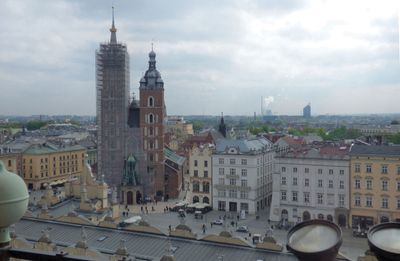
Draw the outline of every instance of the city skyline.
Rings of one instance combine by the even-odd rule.
[[[311,101],[313,115],[330,114],[398,113],[396,96],[400,90],[398,8],[396,1],[381,1],[378,5],[371,1],[354,1],[350,3],[333,1],[270,1],[224,1],[217,6],[212,2],[154,1],[150,3],[137,1],[123,2],[114,2],[119,41],[127,44],[130,57],[130,92],[138,93],[139,81],[147,66],[147,56],[153,41],[158,60],[158,64],[166,84],[165,97],[169,115],[218,115],[222,111],[227,115],[251,115],[255,112],[260,113],[260,97],[272,97],[269,109],[279,114],[300,115],[303,107]],[[0,4],[0,12],[5,22],[1,25],[4,36],[0,41],[0,90],[8,96],[0,105],[0,112],[5,115],[60,114],[95,115],[96,106],[94,61],[93,56],[99,42],[108,41],[112,6],[111,1],[50,1],[38,3],[34,1],[5,1]]]

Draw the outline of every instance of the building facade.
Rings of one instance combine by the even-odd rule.
[[[84,158],[86,153],[86,149],[79,145],[54,145],[48,142],[41,144],[33,144],[26,149],[22,154],[22,176],[29,189],[38,189],[43,188],[45,184],[58,184],[63,183],[72,178],[77,178],[81,176],[81,173],[85,163]]]
[[[244,211],[248,213],[253,214],[260,210],[269,206],[271,200],[272,190],[273,154],[272,143],[264,138],[258,138],[254,139],[243,139],[237,140],[221,139],[216,141],[216,148],[212,156],[212,165],[213,203],[214,209],[225,211],[238,212]]]
[[[97,171],[98,177],[104,176],[108,184],[115,185],[120,183],[123,171],[124,161],[127,157],[128,144],[127,139],[127,128],[129,100],[129,57],[126,45],[117,42],[116,35],[116,29],[114,23],[114,18],[113,16],[112,26],[110,30],[111,36],[109,43],[100,44],[100,48],[96,52],[96,109],[98,132],[97,150],[98,156],[98,169]]]
[[[189,185],[191,194],[191,198],[187,198],[188,201],[194,203],[198,202],[207,203],[211,205],[213,204],[212,195],[212,178],[213,174],[212,161],[212,154],[214,145],[210,144],[195,146],[190,150],[189,157]]]
[[[350,162],[348,152],[349,146],[332,145],[328,145],[318,146],[305,146],[301,149],[275,157],[275,168],[273,182],[273,192],[270,216],[270,220],[274,221],[295,223],[312,219],[324,219],[332,221],[342,226],[347,226],[348,221],[349,203],[349,166]]]
[[[359,226],[364,229],[378,223],[393,221],[400,222],[400,146],[374,146],[354,145],[351,150],[350,154],[351,158],[351,190],[351,203],[350,218],[351,226],[355,228]]]
[[[149,188],[148,195],[155,195],[160,198],[165,195],[164,172],[164,134],[165,124],[164,120],[166,116],[166,109],[164,99],[164,84],[160,74],[156,68],[156,53],[152,50],[149,54],[149,67],[145,74],[140,81],[140,127],[143,137],[143,148],[146,164],[144,176]]]

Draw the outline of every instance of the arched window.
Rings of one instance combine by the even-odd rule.
[[[149,123],[154,123],[154,115],[153,114],[149,114]]]
[[[148,107],[154,107],[154,98],[150,96],[148,99]]]
[[[153,127],[149,127],[149,135],[152,136],[153,134]]]

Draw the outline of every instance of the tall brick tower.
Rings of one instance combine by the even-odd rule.
[[[149,67],[145,74],[140,81],[140,126],[143,137],[143,148],[145,156],[146,168],[146,173],[143,177],[145,195],[150,196],[154,196],[155,195],[159,197],[164,196],[165,187],[164,186],[164,120],[166,116],[166,109],[164,99],[164,84],[160,74],[156,68],[156,55],[152,48],[151,52],[149,54]]]
[[[98,178],[104,178],[109,185],[116,185],[120,183],[124,166],[124,161],[127,156],[128,145],[127,140],[129,97],[129,57],[126,45],[121,43],[117,42],[116,33],[117,30],[114,23],[114,11],[112,14],[112,26],[110,30],[111,34],[109,42],[100,44],[100,48],[96,52],[96,111],[98,130]]]

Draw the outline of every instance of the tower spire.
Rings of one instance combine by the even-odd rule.
[[[111,44],[115,44],[117,43],[116,34],[117,29],[116,29],[114,21],[114,8],[112,5],[112,27],[110,29],[111,34],[110,41]]]

